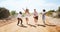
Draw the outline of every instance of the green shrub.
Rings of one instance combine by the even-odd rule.
[[[52,16],[52,13],[56,11],[53,10],[49,10],[46,14],[48,16]]]
[[[16,11],[11,11],[10,14],[14,16],[16,13]]]

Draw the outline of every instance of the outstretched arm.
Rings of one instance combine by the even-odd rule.
[[[22,9],[25,11],[23,7]]]

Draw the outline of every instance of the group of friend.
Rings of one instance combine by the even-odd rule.
[[[19,22],[21,24],[21,26],[23,26],[22,13],[21,11],[18,13],[18,15],[17,15],[17,20],[18,20],[18,22],[17,25],[19,25]],[[30,12],[29,12],[29,9],[23,9],[25,11],[25,16],[26,16],[25,18],[26,18],[26,23],[28,25],[29,23],[28,22],[29,22],[29,16],[30,16]],[[36,11],[36,9],[34,9],[33,18],[34,18],[34,21],[36,26],[38,21],[38,12]],[[42,11],[44,12],[42,12],[42,20],[45,26],[46,23],[45,23],[45,15],[46,15],[46,10],[44,9]],[[21,23],[20,22],[21,22]]]

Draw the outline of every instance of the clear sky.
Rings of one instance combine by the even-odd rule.
[[[4,7],[10,10],[10,11],[15,10],[17,11],[15,12],[23,11],[21,12],[25,12],[21,9],[23,8],[26,9],[27,7],[30,11],[31,12],[35,11],[32,9],[36,9],[38,13],[39,12],[42,12],[42,9],[46,9],[48,12],[48,10],[52,10],[55,9],[56,10],[60,5],[60,0],[0,0],[0,7]]]

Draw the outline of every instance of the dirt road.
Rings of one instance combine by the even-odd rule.
[[[24,19],[23,17],[23,24],[27,27],[21,27],[16,25],[17,23],[17,19],[14,20],[15,22],[8,24],[4,26],[0,27],[0,32],[60,32],[60,25],[59,27],[60,23],[60,22],[55,19],[54,21],[54,18],[46,17],[47,19],[46,20],[47,25],[48,24],[50,24],[45,26],[47,27],[40,26],[44,24],[43,23],[40,15],[39,17],[38,24],[42,24],[39,26],[35,26],[37,27],[26,25],[25,17]],[[30,24],[34,25],[34,21],[31,15],[29,18],[29,24]],[[58,25],[56,26],[48,26],[51,24],[52,25]]]

